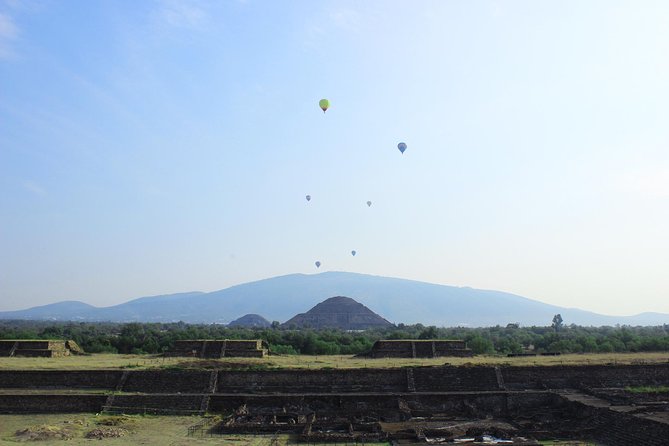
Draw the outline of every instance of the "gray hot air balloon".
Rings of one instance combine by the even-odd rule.
[[[352,256],[355,256],[357,252],[354,250],[352,250],[351,253]]]
[[[367,201],[366,203],[368,207],[371,207],[372,203],[371,201]]]
[[[318,269],[321,265],[321,262],[320,261],[316,261],[315,264],[315,265]]]
[[[306,197],[305,197],[307,201],[310,201],[311,200],[311,196],[310,195],[306,195]]]

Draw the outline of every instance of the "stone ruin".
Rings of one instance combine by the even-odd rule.
[[[189,434],[290,435],[296,441],[312,443],[365,443],[373,441],[391,441],[397,444],[510,444],[528,446],[557,439],[581,444],[586,441],[609,446],[666,446],[669,433],[669,363],[652,364],[557,366],[449,366],[347,369],[205,370],[0,370],[0,413],[13,414],[48,413],[100,413],[199,415],[210,414],[210,422],[189,430]]]
[[[396,444],[410,444],[427,443],[440,444],[457,443],[480,444],[510,444],[525,446],[541,446],[536,439],[523,436],[512,423],[490,419],[466,419],[451,413],[425,414],[426,407],[415,410],[416,401],[410,402],[400,397],[393,400],[362,398],[356,401],[338,401],[326,397],[324,402],[294,400],[280,407],[267,407],[243,404],[210,429],[211,434],[228,435],[232,434],[243,435],[251,432],[255,435],[283,433],[291,435],[297,441],[307,443],[363,444],[380,442]],[[380,404],[388,406],[380,410]]]
[[[167,355],[174,356],[204,358],[208,358],[212,359],[228,357],[252,357],[261,358],[267,356],[269,352],[269,346],[265,341],[259,340],[180,340],[175,342],[174,349]]]
[[[65,341],[61,340],[0,340],[0,357],[59,357],[68,356],[71,354],[82,354],[83,351],[74,340],[70,340]]]
[[[469,357],[473,355],[471,349],[467,348],[465,341],[461,340],[380,340],[375,342],[370,352],[362,356],[374,358],[432,358],[448,356],[463,357]]]

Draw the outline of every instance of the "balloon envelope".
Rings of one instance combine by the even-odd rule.
[[[406,143],[402,142],[400,142],[397,146],[401,153],[404,153],[407,147]]]
[[[315,265],[318,269],[321,265],[321,262],[320,261],[316,261],[315,264]]]
[[[305,197],[307,201],[310,201],[311,200],[311,196],[310,195],[306,195],[306,197]]]
[[[372,203],[371,201],[367,201],[366,204],[369,206],[367,207],[371,207]]]
[[[323,111],[325,113],[329,107],[330,105],[329,100],[327,99],[321,99],[319,102],[319,106]]]
[[[355,256],[356,255],[356,251],[354,250],[351,251],[352,256]]]

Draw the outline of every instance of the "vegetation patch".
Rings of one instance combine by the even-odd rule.
[[[136,424],[136,420],[127,416],[107,416],[100,418],[95,421],[96,425],[101,426],[109,426],[113,427],[126,426],[124,427],[133,426]]]
[[[49,425],[45,424],[30,427],[16,431],[15,436],[18,441],[38,441],[61,440],[69,440],[75,437],[85,423],[79,420],[71,422],[63,422],[62,424],[54,425]]]
[[[177,340],[192,339],[260,339],[268,344],[270,352],[288,355],[355,355],[368,352],[376,340],[422,339],[463,339],[474,354],[494,354],[498,355],[553,352],[565,354],[574,353],[604,353],[669,352],[669,326],[641,327],[623,326],[617,327],[584,327],[570,325],[556,314],[550,326],[522,327],[515,323],[502,326],[476,328],[458,327],[440,328],[432,326],[398,324],[398,325],[355,332],[333,329],[317,330],[309,329],[295,330],[278,325],[267,328],[250,328],[178,323],[100,323],[37,321],[0,321],[0,339],[70,339],[88,353],[113,353],[142,355],[148,360],[156,359],[145,354],[160,354],[172,350]],[[38,358],[43,362],[48,358]],[[143,366],[138,362],[135,367]]]
[[[114,438],[118,438],[126,435],[130,432],[123,428],[112,426],[100,426],[86,433],[85,438],[92,439]]]
[[[660,385],[658,386],[634,386],[626,387],[625,390],[629,392],[636,393],[669,393],[669,386]]]

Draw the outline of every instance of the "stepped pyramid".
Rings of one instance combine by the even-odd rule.
[[[299,314],[284,323],[283,326],[288,327],[294,326],[300,328],[312,328],[316,329],[327,328],[336,328],[346,330],[362,330],[370,328],[384,327],[391,326],[392,324],[365,306],[348,297],[342,296],[338,296],[329,298],[315,306],[307,312]]]

